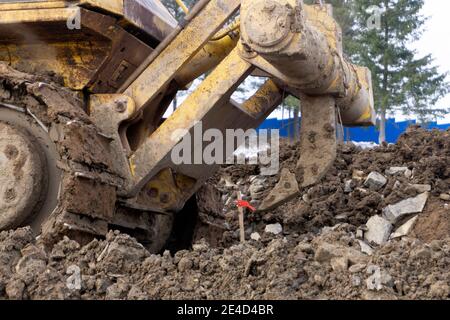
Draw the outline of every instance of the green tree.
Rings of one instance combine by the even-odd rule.
[[[286,125],[283,125],[283,127],[287,127],[288,136],[291,140],[296,141],[300,138],[300,101],[296,97],[289,95],[285,99],[281,106],[282,111],[283,115],[285,111],[287,111],[288,117],[288,121]]]
[[[327,0],[326,3],[333,5],[333,17],[335,18],[342,30],[343,38],[344,52],[351,55],[351,53],[355,51],[355,47],[354,38],[356,32],[355,27],[355,15],[354,0]],[[308,0],[303,3],[310,4],[316,3],[316,0]]]
[[[177,4],[175,0],[164,0],[160,1],[162,2],[173,16],[180,22],[183,17],[184,19],[185,14],[178,4]],[[193,6],[198,0],[183,0],[183,1],[188,8],[192,8]]]
[[[406,115],[416,115],[422,120],[443,114],[446,110],[434,108],[435,103],[448,92],[445,74],[440,74],[434,65],[431,55],[419,58],[416,50],[411,49],[411,44],[419,39],[423,32],[423,28],[427,18],[420,13],[425,0],[354,0],[354,15],[355,19],[353,49],[351,53],[352,58],[357,62],[370,68],[372,72],[375,99],[377,110],[380,116],[380,143],[385,141],[386,118],[388,114],[401,111]],[[368,22],[372,17],[376,23],[376,10],[368,11],[371,6],[373,10],[378,7],[381,14],[378,25],[369,26]]]

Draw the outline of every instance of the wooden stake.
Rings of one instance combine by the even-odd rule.
[[[245,208],[239,206],[238,208],[239,212],[239,219],[240,235],[240,239],[241,243],[245,242],[245,236],[244,217],[244,212]],[[242,200],[242,196],[240,190],[239,192],[238,190],[237,195],[238,200]]]

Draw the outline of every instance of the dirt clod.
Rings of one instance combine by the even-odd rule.
[[[0,233],[0,298],[19,299],[294,299],[450,299],[450,210],[447,202],[439,197],[450,189],[450,132],[426,130],[415,128],[406,133],[397,144],[364,151],[352,145],[343,146],[333,167],[320,183],[303,191],[291,201],[274,210],[262,213],[246,212],[245,221],[247,242],[240,243],[235,194],[239,191],[257,206],[279,181],[279,175],[264,177],[260,176],[258,166],[234,166],[222,168],[198,197],[199,218],[195,240],[188,250],[151,255],[141,244],[128,235],[112,231],[103,239],[95,240],[83,246],[66,237],[48,251],[33,237],[30,229],[26,228]],[[368,231],[366,224],[371,217],[382,215],[383,208],[420,195],[417,189],[409,186],[418,184],[431,186],[429,198],[423,212],[415,213],[418,217],[411,234],[395,239],[390,239],[380,245],[364,242],[364,233]],[[409,178],[403,174],[386,175],[387,183],[377,191],[364,187],[365,180],[371,172],[385,172],[393,167],[408,167],[413,173]],[[281,167],[294,171],[299,146],[283,144],[281,152]],[[281,232],[276,234],[263,232],[267,226],[276,224],[282,227]],[[393,231],[413,217],[408,216],[394,226]],[[250,240],[250,235],[259,233],[258,240]],[[214,233],[214,239],[204,236]]]

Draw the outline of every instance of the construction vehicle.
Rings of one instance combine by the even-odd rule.
[[[310,186],[321,179],[336,157],[336,124],[351,126],[373,125],[375,120],[370,73],[369,69],[351,64],[343,55],[341,30],[332,16],[332,6],[322,3],[307,5],[300,0],[199,0],[181,23],[177,22],[159,0],[0,0],[0,231],[28,225],[46,241],[51,242],[67,236],[80,241],[105,236],[110,229],[119,229],[134,235],[153,252],[160,250],[169,236],[175,215],[217,169],[218,165],[175,165],[170,158],[171,150],[180,142],[171,135],[176,128],[191,131],[200,120],[204,129],[215,128],[220,130],[257,128],[289,94],[301,99],[301,153],[295,177],[300,187]],[[265,82],[252,97],[240,105],[230,98],[238,87],[249,76],[263,77]],[[207,76],[167,120],[163,116],[178,92],[187,89],[192,81],[202,75]],[[266,198],[266,208],[277,206],[293,193],[285,192],[286,196]]]

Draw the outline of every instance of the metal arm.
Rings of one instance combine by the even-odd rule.
[[[257,127],[265,117],[254,117],[250,110],[245,111],[230,104],[229,98],[239,84],[255,70],[261,71],[273,80],[267,85],[271,90],[261,91],[271,103],[258,109],[263,109],[262,115],[266,116],[281,103],[283,90],[300,98],[304,103],[302,110],[304,117],[302,124],[302,135],[313,134],[318,140],[309,147],[304,136],[302,145],[315,151],[299,160],[296,176],[302,186],[313,184],[323,175],[334,160],[336,151],[335,127],[336,119],[335,107],[339,108],[345,125],[366,125],[374,123],[374,112],[370,78],[370,73],[367,69],[353,65],[343,57],[340,28],[332,17],[332,6],[322,4],[308,6],[297,0],[231,0],[223,1],[211,0],[184,28],[124,92],[136,102],[136,112],[158,107],[152,104],[174,81],[183,86],[201,73],[218,66],[176,112],[144,140],[129,159],[133,181],[127,196],[134,197],[149,185],[156,189],[162,172],[169,169],[178,177],[183,176],[190,182],[192,192],[184,193],[174,184],[172,195],[153,199],[153,205],[162,210],[179,210],[182,203],[179,198],[187,199],[212,173],[216,168],[171,165],[169,154],[178,141],[170,141],[170,135],[175,129],[182,128],[192,130],[195,123],[202,121],[206,128],[231,129]],[[241,12],[241,37],[235,49],[229,53],[237,41],[208,42],[240,6]],[[319,157],[321,152],[328,154],[321,162],[314,161],[314,157]],[[210,46],[215,46],[212,54],[204,54]],[[322,131],[311,127],[320,124]],[[254,99],[254,105],[265,99]]]

